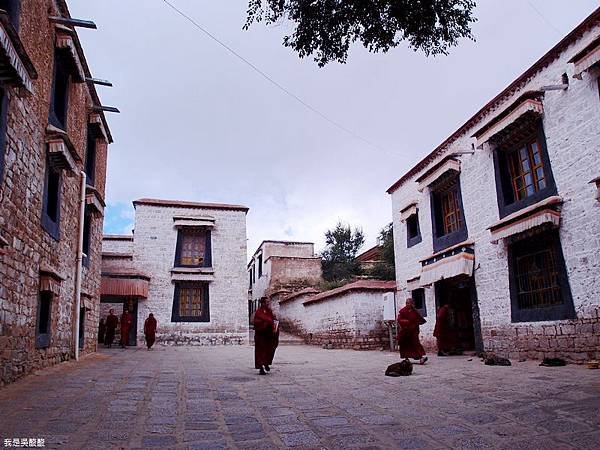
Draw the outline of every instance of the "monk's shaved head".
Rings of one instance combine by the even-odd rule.
[[[406,306],[410,306],[414,307],[415,305],[415,303],[413,299],[411,298],[407,298],[406,302]]]

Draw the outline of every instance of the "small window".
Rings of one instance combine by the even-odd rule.
[[[207,282],[186,282],[184,283],[176,283],[174,293],[174,298],[172,314],[172,322],[210,322],[209,307],[209,287]]]
[[[96,158],[96,154],[97,144],[96,137],[92,130],[90,125],[88,125],[87,133],[87,137],[86,156],[85,165],[86,181],[88,186],[94,186],[95,180]]]
[[[177,243],[175,267],[210,267],[212,263],[211,260],[211,235],[209,230],[202,228],[181,228],[178,233],[178,239]]]
[[[541,157],[541,153],[540,146],[536,138],[519,148],[514,150],[507,154],[514,201],[520,201],[539,192],[545,188],[547,184],[544,172],[544,166]]]
[[[7,12],[9,18],[11,23],[16,30],[20,29],[19,28],[19,22],[21,6],[21,0],[0,0],[0,9],[1,9]]]
[[[425,290],[422,288],[420,288],[412,291],[411,296],[415,303],[415,307],[423,317],[427,316],[426,304],[425,299]]]
[[[4,169],[4,163],[6,150],[7,138],[6,134],[7,132],[8,102],[6,92],[4,89],[0,88],[0,181],[2,181]]]
[[[549,230],[518,241],[509,246],[509,261],[513,322],[569,319],[575,317],[573,305],[558,233],[556,230]]]
[[[43,202],[42,223],[43,228],[53,237],[58,240],[60,236],[60,202],[61,180],[61,171],[53,166],[48,159],[47,161],[45,181],[45,186]]]
[[[418,212],[413,214],[406,219],[407,235],[407,247],[411,247],[421,242],[422,238],[421,236],[418,216]]]
[[[468,235],[463,213],[459,175],[445,179],[432,188],[431,194],[433,231],[433,246],[435,252],[440,251],[446,248],[464,241]]]
[[[248,271],[249,281],[249,288],[252,288],[253,283],[252,276],[252,270],[250,270]]]
[[[37,328],[36,326],[36,348],[44,348],[50,346],[51,316],[52,300],[53,294],[50,292],[40,292],[38,299]]]
[[[257,266],[258,264],[258,278],[261,278],[263,273],[263,258],[261,253],[258,257]]]
[[[85,267],[89,267],[90,253],[91,230],[92,220],[92,215],[87,207],[86,208],[84,215],[83,240],[83,244],[82,248],[83,254],[83,264]]]
[[[67,129],[68,95],[70,80],[70,73],[68,64],[64,52],[59,50],[55,50],[54,65],[54,73],[51,97],[49,120],[50,124],[66,131]]]

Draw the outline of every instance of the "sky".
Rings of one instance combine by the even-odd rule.
[[[178,8],[301,99],[354,134],[376,144],[376,148],[331,124],[274,86],[169,8],[162,0],[68,0],[72,16],[95,21],[99,30],[78,29],[93,76],[113,81],[114,87],[97,87],[103,104],[120,108],[121,114],[107,114],[114,142],[109,148],[106,195],[105,234],[130,234],[135,216],[131,201],[145,197],[248,205],[247,227],[249,256],[264,239],[315,242],[317,251],[323,248],[325,231],[340,221],[362,229],[366,237],[363,251],[375,245],[378,232],[392,220],[391,201],[386,189],[561,39],[597,7],[597,0],[534,0],[478,0],[473,31],[476,41],[463,40],[445,56],[427,57],[403,44],[385,54],[370,54],[358,43],[351,49],[347,64],[332,63],[321,69],[309,58],[302,59],[282,45],[283,36],[292,29],[288,22],[269,27],[259,23],[243,31],[248,0],[169,0]]]

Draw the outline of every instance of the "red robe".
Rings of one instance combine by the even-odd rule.
[[[106,321],[106,327],[105,344],[110,346],[113,342],[117,325],[118,325],[118,317],[113,314],[108,314]]]
[[[433,336],[437,338],[438,350],[442,352],[448,352],[454,349],[455,345],[455,336],[451,324],[451,313],[449,305],[443,305],[438,311],[436,317],[436,322],[433,334]]]
[[[278,345],[279,331],[274,331],[274,322],[275,318],[270,308],[261,308],[256,310],[253,321],[255,333],[255,368],[258,369],[265,365],[271,365],[274,357],[275,351]]]
[[[399,328],[398,335],[398,340],[400,348],[401,358],[408,358],[419,359],[425,355],[425,351],[419,340],[419,326],[426,322],[417,310],[408,306],[404,306],[399,312],[397,319]]]
[[[154,316],[149,317],[145,320],[144,327],[144,332],[146,340],[146,344],[148,348],[151,348],[155,341],[157,325],[157,322]]]
[[[121,345],[128,345],[129,339],[129,332],[132,325],[133,321],[132,315],[127,311],[122,315],[121,322]]]

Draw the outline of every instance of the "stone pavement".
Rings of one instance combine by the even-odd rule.
[[[386,366],[399,358],[388,352],[358,352],[350,350],[327,350],[305,346],[284,346],[279,348],[271,375],[258,376],[252,367],[253,347],[188,347],[159,347],[149,352],[141,348],[103,350],[76,363],[67,363],[41,372],[0,390],[0,445],[8,438],[45,438],[46,448],[75,449],[146,448],[217,449],[272,449],[289,447],[312,449],[397,449],[446,448],[560,449],[567,448],[600,449],[600,372],[577,366],[553,368],[540,367],[534,362],[513,363],[513,367],[486,367],[477,358],[457,357],[443,358],[431,357],[429,365],[416,367],[412,377],[390,378],[383,375]]]

